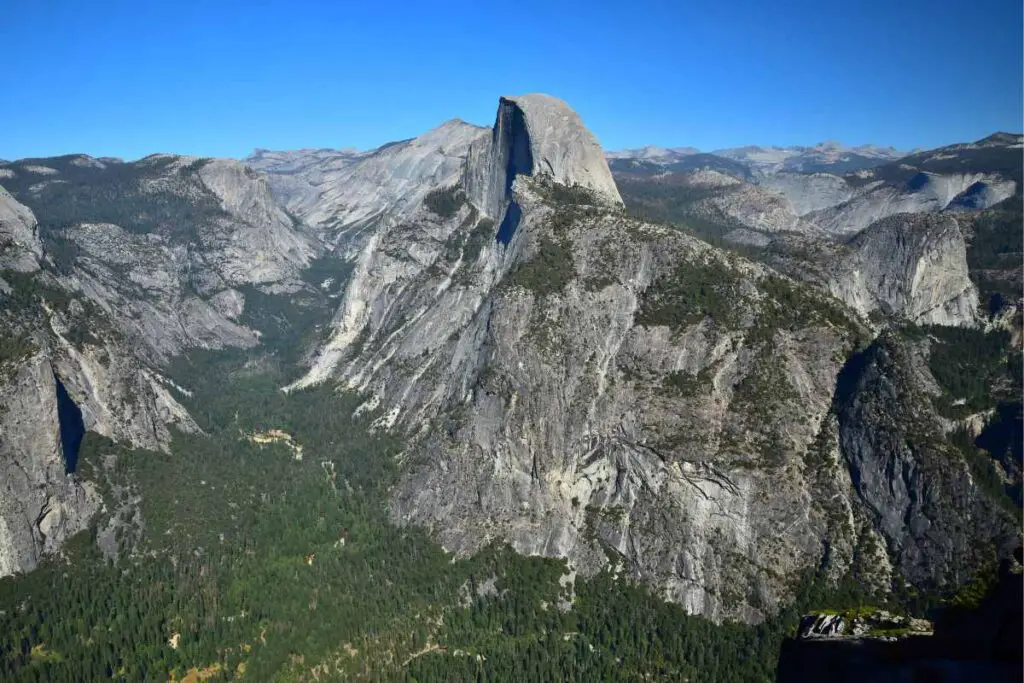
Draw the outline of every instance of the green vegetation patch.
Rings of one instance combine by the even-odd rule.
[[[428,209],[437,215],[443,218],[450,218],[456,215],[465,202],[465,194],[461,188],[456,185],[431,191],[424,197],[424,203]]]
[[[839,302],[824,294],[813,290],[811,286],[794,282],[775,275],[771,275],[758,281],[757,286],[764,297],[759,303],[759,310],[754,325],[748,332],[747,339],[752,343],[769,341],[778,330],[794,331],[817,326],[826,326],[849,331],[861,336],[860,324],[851,317]]]
[[[132,233],[143,234],[156,232],[190,241],[200,241],[203,226],[227,216],[217,199],[194,175],[207,160],[198,160],[181,168],[177,174],[167,175],[167,167],[176,161],[172,157],[145,159],[132,163],[112,163],[103,168],[80,166],[73,163],[73,156],[41,160],[22,160],[12,165],[17,174],[14,178],[5,179],[4,185],[18,200],[31,208],[39,221],[40,233],[45,243],[51,235],[60,234],[67,228],[80,223],[113,223]],[[61,182],[39,184],[39,176],[20,170],[22,166],[37,162],[54,168],[60,173],[52,178]]]
[[[703,394],[712,387],[714,371],[709,366],[694,374],[684,370],[678,370],[666,375],[662,383],[661,390],[665,395],[680,397],[688,397]]]
[[[30,356],[36,352],[37,348],[28,334],[24,333],[15,333],[0,335],[0,363],[15,362],[22,360]]]
[[[484,217],[479,220],[467,237],[463,250],[463,260],[464,264],[469,265],[475,263],[484,246],[494,239],[495,233],[495,224],[492,219]]]
[[[540,181],[538,186],[544,199],[551,203],[565,205],[593,205],[602,203],[595,195],[593,191],[579,184],[567,185],[561,183]]]
[[[929,370],[944,392],[934,400],[936,407],[945,417],[958,418],[993,407],[1000,400],[1020,400],[1022,385],[1021,351],[1012,347],[1009,333],[1004,330],[984,331],[972,328],[934,326],[919,328],[907,328],[906,333],[911,338],[928,338],[932,340],[928,359]]]
[[[605,275],[596,275],[588,277],[583,280],[583,284],[587,291],[594,292],[599,292],[610,286],[618,283],[617,279],[613,277]]]
[[[1023,221],[1020,196],[1015,196],[993,209],[981,212],[973,222],[973,235],[967,248],[967,260],[972,280],[978,285],[981,300],[987,304],[990,312],[995,313],[1004,305],[1016,301],[1021,295],[1021,274],[1024,257],[1024,237],[1020,228]]]
[[[206,362],[179,363],[174,378],[195,391],[181,398],[207,429],[208,435],[178,435],[169,454],[128,449],[90,433],[82,444],[81,473],[98,482],[110,507],[139,498],[141,519],[118,532],[118,558],[104,559],[95,543],[106,518],[67,544],[65,557],[46,560],[34,573],[0,580],[0,679],[13,681],[150,680],[194,670],[215,670],[222,679],[293,680],[320,678],[391,680],[627,680],[708,676],[721,682],[770,680],[781,641],[795,626],[796,612],[757,627],[727,623],[720,626],[664,602],[649,589],[606,573],[565,586],[565,561],[521,556],[506,547],[492,546],[470,559],[455,561],[420,530],[392,526],[384,503],[396,476],[397,442],[367,429],[374,415],[350,418],[360,399],[326,387],[285,395],[272,376],[250,371],[243,357],[205,352]],[[300,461],[286,448],[256,444],[244,435],[274,429],[285,432],[304,448]],[[622,512],[612,508],[601,512],[612,520]]]
[[[12,292],[0,296],[0,301],[8,311],[17,313],[20,322],[33,319],[40,321],[45,314],[43,304],[58,314],[66,327],[65,338],[79,349],[85,344],[99,344],[100,340],[96,333],[101,331],[107,334],[114,334],[114,329],[101,309],[85,297],[74,298],[72,294],[54,285],[46,272],[28,273],[4,271],[1,276],[11,286]],[[12,352],[23,345],[19,341],[10,339]]]
[[[508,284],[528,290],[541,297],[563,291],[570,281],[575,278],[576,272],[570,240],[548,237],[541,237],[539,245],[532,259],[519,264],[508,276]]]
[[[996,468],[996,464],[991,455],[977,446],[972,435],[965,428],[958,428],[949,435],[949,441],[960,453],[969,466],[974,483],[994,502],[1015,517],[1019,519],[1021,511],[1019,506],[1010,495],[1012,486],[1008,486]]]
[[[637,323],[648,327],[666,325],[676,332],[708,318],[725,327],[734,327],[740,323],[740,278],[736,271],[717,260],[711,259],[707,261],[685,261],[677,265],[672,273],[658,278],[642,295],[636,318]]]

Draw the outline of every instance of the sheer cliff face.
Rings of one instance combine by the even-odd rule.
[[[760,568],[774,567],[781,577],[817,561],[831,522],[816,502],[817,491],[803,474],[803,457],[828,411],[833,381],[852,332],[842,322],[837,329],[823,317],[793,322],[793,329],[767,331],[763,324],[787,303],[762,295],[758,285],[770,275],[749,263],[735,262],[675,232],[600,213],[566,219],[551,211],[525,181],[515,194],[523,214],[509,248],[517,253],[513,263],[472,299],[479,302],[454,339],[434,338],[439,347],[409,372],[383,371],[366,387],[379,393],[382,405],[397,405],[397,422],[423,436],[407,454],[413,467],[392,505],[396,519],[431,527],[448,548],[470,553],[491,540],[506,540],[522,553],[569,557],[576,570],[589,573],[611,562],[652,583],[693,612],[755,620],[787,590]],[[730,303],[712,319],[694,310],[685,321],[658,323],[658,315],[686,305],[671,298],[690,285],[689,273],[696,273]],[[443,388],[423,406],[413,378],[433,365]]]
[[[597,141],[572,109],[561,101],[543,94],[501,98],[495,124],[491,130],[453,119],[416,138],[389,144],[367,153],[311,151],[295,154],[262,152],[249,158],[256,167],[269,170],[274,195],[314,229],[327,246],[354,260],[382,220],[402,222],[415,216],[428,192],[459,184],[481,214],[499,220],[511,198],[510,189],[515,175],[545,175],[565,185],[579,185],[615,204],[622,203]]]
[[[340,184],[324,193],[324,201],[308,214],[347,237],[345,248],[357,265],[336,320],[334,336],[319,354],[308,375],[295,385],[301,387],[323,381],[333,373],[349,346],[381,324],[392,304],[389,298],[410,286],[409,278],[433,264],[440,252],[461,254],[459,260],[434,267],[448,273],[437,284],[435,297],[446,294],[458,269],[471,269],[479,263],[464,261],[466,246],[483,267],[490,279],[508,265],[512,252],[495,250],[491,237],[507,246],[522,212],[515,202],[513,187],[517,177],[536,177],[586,191],[594,202],[608,207],[622,205],[599,145],[574,112],[561,101],[541,94],[500,99],[496,122],[490,133],[456,120],[415,139],[385,148],[346,169],[347,176],[335,180]],[[457,186],[468,201],[454,217],[442,218],[425,207],[422,200],[433,189]],[[430,309],[434,302],[417,299],[415,316]],[[487,233],[484,222],[499,226],[496,234]],[[400,174],[384,170],[397,163]],[[369,201],[373,197],[388,198],[384,203]],[[465,302],[459,302],[456,311],[466,309]],[[331,198],[350,197],[341,203]],[[361,179],[352,187],[351,178]]]
[[[317,242],[301,232],[287,214],[275,203],[266,177],[234,160],[215,159],[202,161],[197,174],[203,189],[213,194],[220,206],[223,215],[218,218],[215,230],[202,231],[202,248],[207,258],[204,265],[214,268],[225,286],[234,286],[245,284],[293,284],[299,272],[307,266],[318,250]]]
[[[873,311],[905,318],[920,324],[971,325],[977,321],[978,290],[969,278],[964,237],[955,218],[949,215],[904,215],[891,217],[873,224],[850,242],[853,252],[852,257],[838,262],[828,285],[831,292],[865,315]]]
[[[979,320],[978,290],[970,278],[965,240],[958,214],[901,214],[878,221],[844,244],[818,237],[787,235],[776,238],[768,249],[766,260],[780,270],[823,287],[858,313],[881,320],[900,320],[926,325],[974,326]]]
[[[0,510],[0,577],[33,569],[43,555],[57,551],[66,539],[86,527],[90,517],[100,508],[100,497],[91,484],[80,482],[66,470],[67,464],[63,455],[55,376],[45,357],[35,356],[15,367],[6,366],[0,380],[0,391],[4,395],[3,407],[0,411]]]
[[[32,569],[44,555],[57,552],[67,538],[85,528],[102,503],[91,484],[80,479],[76,472],[77,449],[83,432],[88,429],[122,442],[159,450],[169,441],[171,426],[190,432],[197,427],[174,397],[174,390],[156,369],[139,359],[136,347],[120,334],[102,311],[43,271],[15,278],[8,272],[0,276],[0,323],[7,337],[0,363],[0,502],[0,575]]]
[[[579,571],[592,572],[609,562],[606,548],[625,571],[653,582],[694,612],[756,620],[787,591],[783,578],[820,560],[822,538],[832,535],[835,548],[851,544],[834,519],[844,500],[821,506],[842,488],[839,468],[804,476],[804,458],[829,409],[833,384],[857,325],[827,299],[747,262],[731,260],[700,242],[668,229],[642,224],[598,206],[554,207],[547,197],[557,188],[520,176],[512,192],[521,217],[507,246],[497,239],[498,226],[468,205],[446,222],[424,214],[416,224],[379,231],[354,273],[336,337],[320,356],[329,376],[368,394],[368,406],[382,409],[381,425],[405,431],[412,443],[404,457],[409,472],[392,503],[395,520],[431,527],[447,547],[468,554],[491,540],[507,540],[520,552],[569,557]],[[709,287],[715,318],[686,307],[690,287]],[[807,307],[807,318],[791,319],[786,310],[795,304]]]
[[[21,272],[32,272],[39,268],[38,262],[42,255],[42,246],[37,235],[37,221],[29,209],[15,200],[4,188],[0,186],[0,269],[9,269]]]

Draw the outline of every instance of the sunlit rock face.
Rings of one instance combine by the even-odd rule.
[[[590,190],[595,196],[612,204],[621,205],[621,198],[597,140],[583,124],[579,116],[562,101],[546,95],[532,94],[500,99],[497,117],[489,140],[480,139],[470,151],[464,183],[470,200],[486,215],[496,217],[502,213],[504,202],[509,201],[512,182],[517,175],[531,176],[544,175],[556,183],[570,187],[577,186]]]

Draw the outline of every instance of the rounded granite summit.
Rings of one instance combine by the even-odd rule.
[[[562,100],[545,94],[534,93],[518,96],[505,96],[500,98],[499,113],[505,106],[513,106],[521,112],[529,141],[533,165],[531,175],[548,174],[557,182],[567,185],[579,185],[587,188],[613,203],[621,204],[622,200],[607,164],[603,151],[597,139],[583,123],[579,115]]]
[[[469,200],[486,215],[496,219],[503,215],[512,198],[512,187],[516,176],[546,176],[558,184],[581,187],[591,191],[596,199],[617,206],[622,206],[622,201],[602,150],[596,138],[584,125],[577,113],[561,100],[544,94],[500,97],[492,135],[478,140],[469,150],[463,182]]]

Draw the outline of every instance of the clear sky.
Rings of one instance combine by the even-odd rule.
[[[157,151],[242,157],[254,148],[367,147],[416,135],[453,116],[490,126],[499,95],[546,91],[573,105],[608,150],[654,143],[710,149],[747,144],[812,144],[827,139],[913,148],[977,139],[997,130],[1022,129],[1022,0],[701,1],[453,2],[214,0],[0,0],[0,158],[15,158],[77,152],[135,158]]]

